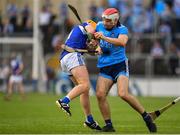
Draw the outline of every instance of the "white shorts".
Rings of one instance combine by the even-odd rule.
[[[70,53],[66,55],[62,58],[60,62],[61,62],[61,65],[62,71],[68,73],[68,75],[72,75],[71,70],[76,67],[79,66],[85,65],[85,64],[84,60],[83,55],[79,54],[81,53],[74,52],[72,53]]]
[[[19,83],[23,81],[23,79],[22,75],[11,75],[9,81],[10,82],[15,83]]]

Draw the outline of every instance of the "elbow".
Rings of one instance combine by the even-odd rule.
[[[126,43],[125,42],[122,42],[117,44],[118,46],[122,46],[125,47],[126,45]]]
[[[121,46],[125,47],[126,45],[126,43],[121,43]]]

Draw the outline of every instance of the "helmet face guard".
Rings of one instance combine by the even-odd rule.
[[[113,23],[115,23],[115,20],[119,20],[119,13],[117,9],[113,8],[109,8],[107,9],[103,12],[102,17],[103,19],[107,19],[112,20]]]

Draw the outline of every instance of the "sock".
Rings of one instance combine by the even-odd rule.
[[[70,102],[70,98],[67,96],[65,96],[62,100],[62,102],[68,104]]]
[[[94,122],[94,120],[91,114],[87,116],[86,121],[90,122],[90,123]]]
[[[108,126],[112,126],[112,124],[111,119],[106,119],[108,120],[105,120],[106,125]]]
[[[145,111],[141,114],[145,122],[146,121],[147,123],[147,121],[151,121],[151,116],[150,118],[149,114]]]
[[[149,114],[145,111],[141,114],[143,118],[144,118]]]

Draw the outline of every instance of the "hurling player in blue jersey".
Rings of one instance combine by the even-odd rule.
[[[11,69],[11,73],[8,84],[8,88],[7,95],[5,97],[6,100],[10,100],[12,95],[13,85],[16,84],[19,91],[23,100],[24,100],[25,97],[24,92],[23,80],[22,73],[24,66],[22,62],[20,57],[13,57],[10,63]]]
[[[60,59],[62,71],[66,72],[68,74],[75,85],[75,87],[64,97],[56,101],[56,104],[64,111],[70,116],[71,116],[71,114],[69,104],[72,100],[80,95],[80,101],[86,117],[86,122],[85,120],[84,125],[89,127],[92,129],[101,130],[101,129],[96,121],[95,122],[91,113],[89,95],[90,84],[89,75],[84,61],[83,54],[78,52],[67,52],[69,51],[64,49],[61,54]],[[76,49],[86,49],[87,45],[87,43],[88,33],[91,34],[95,32],[96,23],[91,20],[89,20],[80,25],[76,25],[71,31],[65,43],[65,46],[70,47]],[[93,38],[91,42],[95,41],[94,40]]]
[[[156,132],[156,126],[151,117],[145,110],[144,108],[136,98],[128,92],[129,73],[128,69],[128,60],[126,56],[125,49],[128,39],[128,29],[119,22],[119,12],[117,9],[113,8],[108,8],[103,12],[102,17],[102,22],[99,22],[96,27],[96,33],[94,34],[96,38],[100,40],[100,45],[99,52],[103,51],[102,52],[102,53],[98,58],[98,62],[97,66],[100,70],[99,76],[97,81],[96,94],[98,101],[100,110],[106,124],[102,129],[102,131],[109,132],[113,132],[115,131],[112,124],[109,105],[107,99],[107,94],[114,83],[117,83],[118,95],[140,114],[141,114],[150,132]]]

